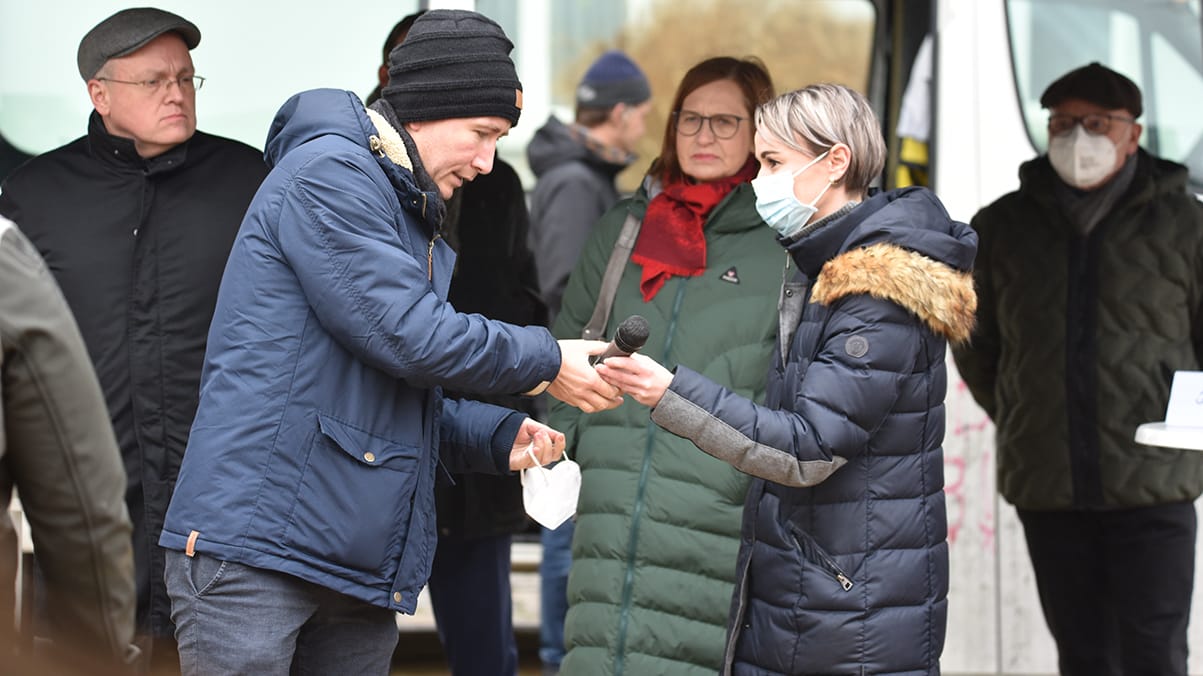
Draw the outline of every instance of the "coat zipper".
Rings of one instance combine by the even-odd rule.
[[[803,557],[820,566],[839,583],[844,591],[850,591],[853,586],[853,582],[839,567],[818,545],[810,535],[791,525],[789,529],[799,546]]]
[[[632,513],[631,530],[628,542],[628,554],[622,594],[615,655],[614,676],[622,676],[625,669],[625,652],[626,636],[630,615],[633,581],[636,563],[636,551],[644,503],[644,495],[648,478],[657,425],[649,420],[647,440]],[[672,341],[686,289],[685,279],[679,279],[671,317],[667,329],[662,362],[667,362],[671,351]]]
[[[436,244],[437,240],[441,238],[441,234],[436,233],[431,239],[428,246],[428,255],[427,259],[428,267],[428,281],[433,281],[433,250]]]

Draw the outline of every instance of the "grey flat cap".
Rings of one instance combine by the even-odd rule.
[[[191,22],[175,14],[155,8],[131,8],[117,12],[92,28],[80,42],[77,55],[77,63],[81,77],[86,81],[92,78],[109,59],[130,54],[164,33],[174,31],[181,36],[190,51],[199,44],[201,37],[199,29]]]

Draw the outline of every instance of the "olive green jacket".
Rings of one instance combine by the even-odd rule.
[[[568,590],[569,604],[565,630],[568,651],[561,672],[581,676],[714,674],[720,668],[748,477],[651,422],[648,408],[630,400],[617,409],[588,416],[561,404],[552,408],[550,423],[568,435],[568,454],[581,464],[583,475]],[[628,261],[611,311],[607,338],[625,317],[636,313],[647,318],[651,334],[642,352],[670,368],[684,364],[746,397],[761,401],[776,333],[777,301],[787,255],[757,214],[751,187],[743,184],[713,209],[706,225],[707,269],[700,277],[672,277],[648,304],[638,290],[642,267]],[[628,210],[642,218],[648,197],[643,191],[617,205],[601,219],[569,281],[554,332],[560,338],[578,337],[593,311],[603,273]]]
[[[1186,190],[1187,168],[1140,151],[1132,184],[1109,214],[1086,237],[1078,234],[1060,208],[1053,188],[1058,178],[1044,155],[1021,166],[1021,188],[981,210],[971,223],[980,236],[975,275],[979,301],[976,329],[970,343],[953,350],[956,364],[973,395],[997,426],[998,489],[1016,507],[1033,510],[1102,509],[1194,500],[1203,490],[1203,453],[1139,445],[1133,439],[1138,425],[1164,419],[1172,375],[1177,370],[1198,370],[1203,356],[1203,208]]]

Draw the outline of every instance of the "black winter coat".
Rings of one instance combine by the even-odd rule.
[[[529,221],[522,184],[515,171],[499,159],[495,159],[492,172],[478,176],[459,190],[449,203],[442,234],[458,255],[448,298],[458,312],[479,314],[512,324],[546,326],[547,308],[539,297],[534,260],[527,244]],[[439,533],[469,538],[520,533],[529,526],[523,505],[521,483],[517,474],[504,476],[478,473],[452,475],[453,483],[445,481],[436,484],[436,505]],[[537,417],[536,399],[516,395],[474,396],[469,398],[499,405]]]
[[[4,180],[6,176],[30,158],[30,156],[12,145],[2,136],[0,136],[0,181]]]
[[[98,113],[92,113],[88,135],[27,162],[4,182],[0,200],[0,214],[14,221],[39,250],[55,276],[78,323],[103,390],[127,473],[127,503],[134,529],[139,631],[168,637],[174,633],[163,578],[163,550],[156,545],[195,414],[206,340],[227,256],[248,204],[267,172],[262,155],[250,146],[197,131],[190,140],[150,160],[139,157],[131,140],[108,134]]]
[[[1132,183],[1088,236],[1081,236],[1065,215],[1055,188],[1060,180],[1045,155],[1020,166],[1020,188],[980,210],[971,223],[982,239],[975,272],[980,300],[973,339],[953,352],[958,369],[973,395],[996,425],[998,490],[1012,505],[1025,510],[1114,509],[1193,501],[1203,492],[1203,453],[1137,444],[1133,436],[1139,424],[1164,418],[1174,371],[1199,369],[1203,362],[1203,208],[1187,188],[1188,168],[1138,150]]]

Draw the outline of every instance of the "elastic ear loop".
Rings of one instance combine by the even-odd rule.
[[[532,460],[535,464],[535,468],[527,468],[520,473],[520,483],[525,486],[526,482],[526,473],[534,469],[538,469],[545,485],[550,484],[549,471],[544,468],[539,462],[537,457],[534,453],[533,449],[535,445],[533,438],[531,442],[524,451]]]

